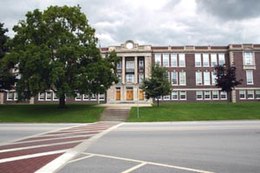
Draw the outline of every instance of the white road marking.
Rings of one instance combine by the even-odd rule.
[[[143,166],[147,164],[148,163],[144,162],[142,163],[141,163],[133,167],[122,172],[120,173],[129,173],[137,169],[138,169]]]
[[[46,147],[60,145],[74,143],[81,142],[85,140],[85,139],[82,140],[72,141],[57,143],[46,144],[40,145],[36,145],[25,147],[14,148],[8,149],[0,150],[0,153],[15,151],[20,150],[30,149],[42,147]]]
[[[67,162],[78,155],[82,152],[86,150],[91,144],[104,135],[117,128],[123,124],[124,123],[120,123],[120,124],[115,125],[92,137],[86,140],[77,146],[67,151],[66,153],[59,157],[54,160],[38,170],[34,173],[48,173],[57,171],[67,164]]]
[[[80,158],[69,161],[68,163],[72,163],[75,162],[89,158],[93,157],[95,155],[91,154],[83,157],[80,157]]]
[[[134,162],[145,163],[145,164],[158,166],[172,168],[182,170],[193,172],[202,173],[213,173],[215,172],[211,172],[203,170],[196,169],[185,167],[178,166],[166,164],[159,163],[146,161],[133,159],[126,158],[114,156],[100,154],[90,153],[85,153],[83,154],[88,154],[90,155],[102,157],[114,159],[127,161]]]
[[[2,159],[0,159],[0,163],[2,163],[14,161],[19,160],[32,158],[37,157],[49,155],[62,153],[67,151],[69,149],[64,149],[66,150],[60,150],[47,152],[32,154],[20,156],[8,158]]]

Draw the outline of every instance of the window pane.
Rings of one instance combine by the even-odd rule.
[[[205,67],[209,67],[209,54],[203,54],[203,66]]]
[[[138,78],[140,84],[141,83],[142,83],[144,78],[144,74],[139,73],[139,80]]]
[[[210,100],[211,98],[211,92],[209,91],[204,91],[204,99],[206,100]]]
[[[185,67],[186,66],[185,61],[185,54],[179,54],[179,67]]]
[[[250,99],[254,99],[254,90],[248,90],[247,93],[247,98]]]
[[[202,72],[196,72],[195,76],[196,74],[196,85],[202,85]]]
[[[260,90],[256,90],[256,97],[255,95],[256,99],[260,99]]]
[[[81,96],[80,93],[77,93],[76,97],[75,98],[76,101],[80,101],[81,100]]]
[[[39,93],[39,98],[38,96],[39,100],[43,101],[45,98],[45,93]]]
[[[180,85],[186,85],[186,72],[179,72],[180,77],[179,75],[180,79],[180,82],[179,80]]]
[[[214,100],[219,99],[219,91],[212,91],[212,96],[213,100],[216,99]]]
[[[210,72],[204,72],[204,85],[210,85]]]
[[[247,84],[251,85],[250,84],[252,85],[253,83],[253,70],[246,70],[246,76]]]
[[[169,54],[163,54],[163,66],[165,67],[169,67]]]
[[[253,53],[251,52],[244,52],[244,62],[245,64],[243,65],[253,65]]]
[[[126,82],[129,83],[134,83],[134,74],[126,74]]]
[[[222,91],[220,92],[220,96],[222,100],[226,100],[227,98],[227,93]]]
[[[203,92],[201,91],[196,91],[196,100],[203,100]]]
[[[245,90],[240,90],[239,93],[239,98],[241,99],[245,99],[246,98],[246,94]]]
[[[161,67],[161,54],[155,54],[155,63],[160,65]]]
[[[217,64],[217,55],[215,54],[211,54],[211,67],[215,67]]]
[[[195,54],[195,67],[201,67],[201,54]]]
[[[180,100],[186,100],[186,91],[180,91]]]
[[[171,54],[171,67],[177,67],[177,54]]]
[[[225,64],[225,55],[223,54],[219,54],[219,65],[221,65]]]
[[[172,100],[178,100],[178,91],[172,91]]]
[[[212,79],[211,77],[212,83],[212,85],[215,85],[216,83],[216,76],[215,72],[211,72],[212,76],[211,75]]]
[[[178,83],[178,72],[171,72],[171,79],[172,85],[177,85]]]

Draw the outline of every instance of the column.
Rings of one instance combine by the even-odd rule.
[[[122,84],[125,84],[125,58],[123,55],[122,60]]]
[[[136,55],[134,59],[135,64],[134,71],[134,83],[137,84],[138,82],[138,59]]]
[[[0,104],[3,104],[4,102],[4,93],[0,93]]]

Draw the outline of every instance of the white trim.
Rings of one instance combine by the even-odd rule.
[[[179,92],[179,100],[187,100],[187,91],[182,91],[184,90],[180,91]],[[185,93],[185,99],[182,99],[181,96],[181,92]]]

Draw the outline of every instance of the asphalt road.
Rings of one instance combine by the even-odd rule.
[[[260,121],[220,121],[218,122],[206,122],[152,123],[126,123],[102,137],[90,146],[80,157],[68,164],[60,171],[61,173],[74,172],[89,172],[110,173],[122,172],[126,173],[130,172],[137,173],[179,172],[183,173],[190,172],[200,172],[239,173],[260,173]]]
[[[53,130],[62,128],[69,127],[76,125],[80,125],[78,124],[74,124],[70,123],[66,124],[59,123],[55,124],[41,123],[0,123],[0,144],[26,137]]]

